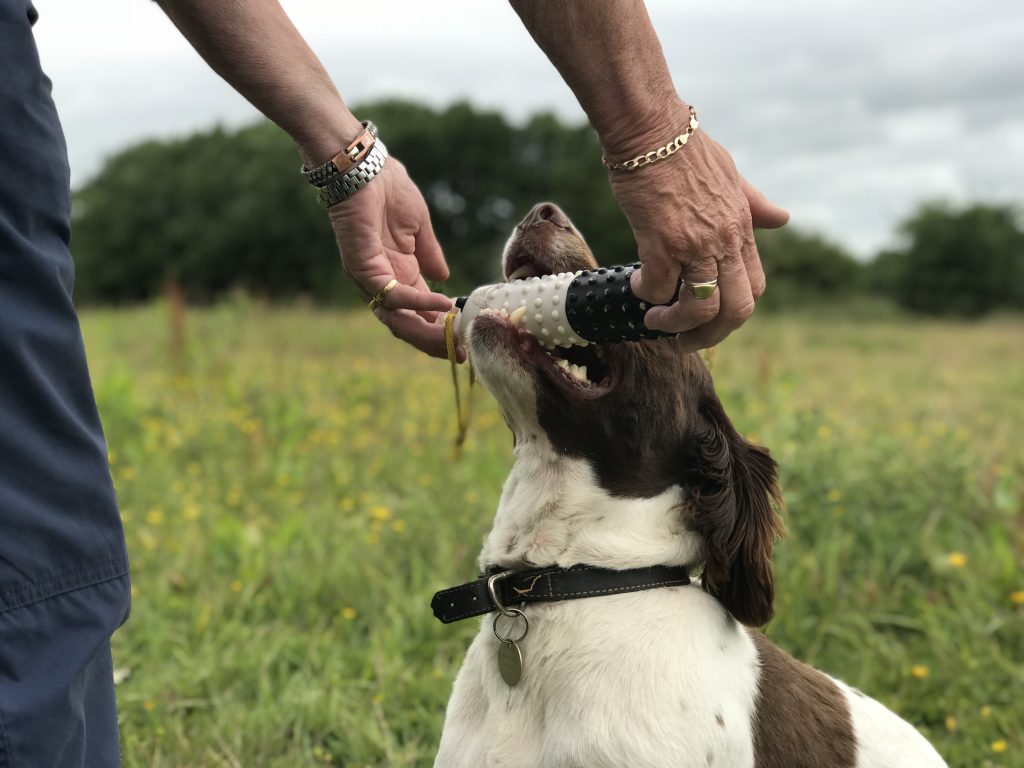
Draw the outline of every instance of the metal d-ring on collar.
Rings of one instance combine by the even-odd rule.
[[[519,642],[525,637],[529,630],[529,620],[521,609],[506,607],[501,600],[496,587],[497,582],[514,574],[514,571],[504,571],[490,576],[487,580],[487,589],[491,600],[498,612],[492,625],[492,630],[499,641],[506,642],[510,641]],[[522,618],[525,623],[522,633],[519,638],[504,637],[498,632],[498,620],[500,616],[511,619]]]
[[[503,604],[501,600],[495,585],[500,580],[506,578],[514,573],[514,571],[503,571],[492,575],[488,578],[486,583],[489,596],[498,611],[507,616],[509,615],[508,611]]]

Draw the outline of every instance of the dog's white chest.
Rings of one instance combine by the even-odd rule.
[[[439,768],[622,768],[752,767],[753,763],[750,724],[756,690],[756,653],[749,638],[715,601],[694,585],[527,607],[531,625],[528,637],[521,643],[524,660],[524,677],[513,689],[503,681],[498,668],[499,642],[491,632],[491,617],[485,617],[456,681],[435,766]]]

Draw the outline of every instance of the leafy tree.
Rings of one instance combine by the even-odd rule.
[[[83,298],[117,302],[142,300],[157,293],[166,276],[175,276],[192,298],[208,299],[236,285],[269,296],[297,294],[327,295],[344,290],[329,221],[310,199],[310,192],[297,173],[298,157],[288,138],[270,124],[260,124],[229,133],[219,129],[174,141],[144,143],[117,154],[75,197],[72,246],[77,262],[78,295]]]
[[[768,308],[795,308],[808,304],[848,297],[862,290],[864,267],[841,247],[816,234],[804,232],[796,228],[787,227],[779,230],[757,230],[756,239],[768,286],[761,304]]]
[[[106,301],[138,301],[156,294],[167,275],[176,277],[191,299],[209,299],[234,286],[274,298],[306,294],[322,299],[349,301],[358,297],[342,276],[330,224],[297,172],[298,156],[287,137],[272,125],[263,123],[232,132],[218,129],[175,141],[147,142],[119,153],[75,195],[74,248],[78,269],[78,299]],[[567,126],[550,115],[537,115],[522,126],[512,126],[497,112],[480,111],[461,103],[439,110],[401,100],[366,105],[356,112],[373,116],[391,153],[402,160],[423,192],[453,276],[447,290],[453,294],[498,278],[498,256],[515,222],[536,202],[549,199],[562,205],[606,261],[627,262],[636,257],[632,235],[609,190],[596,137],[587,125]]]
[[[1021,228],[1019,216],[1012,206],[976,204],[958,210],[942,203],[928,203],[901,225],[900,231],[906,241],[903,248],[886,254],[876,266],[875,273],[883,272],[894,287],[894,295],[903,307],[920,313],[966,317],[977,317],[998,309],[1024,309],[1024,232]]]
[[[329,222],[298,173],[299,158],[289,139],[273,125],[261,123],[233,131],[217,129],[177,140],[145,142],[117,154],[75,195],[73,245],[77,266],[77,298],[87,301],[134,302],[156,295],[167,278],[175,278],[191,300],[209,300],[235,287],[269,298],[307,297],[344,303],[360,297],[343,276]],[[403,161],[424,195],[453,276],[445,290],[453,295],[498,278],[498,256],[514,224],[535,203],[548,199],[562,206],[582,231],[602,264],[629,263],[637,257],[634,238],[611,194],[600,158],[600,144],[588,124],[566,125],[550,114],[537,114],[521,125],[510,124],[501,114],[458,103],[442,109],[392,99],[362,106],[356,113],[373,116],[392,154]],[[977,205],[958,211],[935,204],[926,206],[902,225],[905,247],[887,253],[865,268],[838,246],[821,237],[791,228],[758,232],[757,240],[770,287],[763,304],[783,308],[841,299],[868,288],[874,293],[890,293],[904,306],[916,311],[973,316],[1001,307],[1024,308],[1024,235],[1012,208]]]

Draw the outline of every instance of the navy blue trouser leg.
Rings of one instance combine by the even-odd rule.
[[[70,255],[70,198],[67,153],[48,81],[41,69],[32,31],[35,12],[28,0],[0,0],[0,768],[109,768],[120,764],[109,636],[127,617],[130,597],[124,539],[106,459],[106,448],[88,374],[80,330],[71,298],[74,271]]]

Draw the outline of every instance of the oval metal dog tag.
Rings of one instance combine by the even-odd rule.
[[[508,686],[513,687],[520,681],[523,671],[523,659],[521,650],[515,641],[507,640],[500,644],[498,652],[498,665],[501,676]]]

